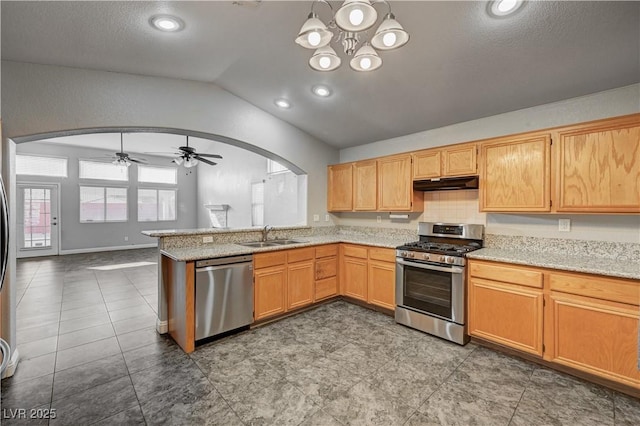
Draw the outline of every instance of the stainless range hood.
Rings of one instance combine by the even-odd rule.
[[[464,189],[478,189],[478,176],[466,176],[464,177],[457,177],[433,179],[418,180],[413,182],[413,189],[419,191],[455,190]]]

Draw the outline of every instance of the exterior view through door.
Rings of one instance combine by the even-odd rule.
[[[18,199],[17,232],[18,251],[17,257],[28,257],[58,255],[59,251],[58,236],[58,185],[37,185],[19,184],[17,193]]]

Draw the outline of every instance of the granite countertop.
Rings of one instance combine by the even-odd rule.
[[[192,261],[213,258],[280,250],[343,242],[344,243],[360,244],[385,248],[394,248],[406,242],[406,240],[397,238],[378,237],[363,235],[335,234],[331,235],[296,237],[294,239],[301,242],[287,245],[258,248],[247,247],[237,243],[214,244],[205,246],[189,248],[174,248],[161,250],[161,253],[177,261]]]
[[[171,237],[196,235],[219,234],[231,233],[250,232],[260,232],[264,227],[248,227],[246,228],[204,228],[182,229],[160,230],[147,230],[140,232],[144,235],[151,237]],[[278,226],[272,227],[272,230],[299,230],[304,229],[311,230],[311,226],[294,225],[296,226]]]
[[[517,264],[593,274],[640,280],[640,265],[635,261],[602,258],[591,256],[560,256],[554,253],[549,253],[529,251],[524,251],[489,248],[484,248],[468,254],[467,257],[473,259],[496,261]]]

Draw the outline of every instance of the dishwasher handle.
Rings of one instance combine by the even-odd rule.
[[[242,255],[238,256],[224,257],[197,261],[195,265],[196,269],[202,269],[210,267],[219,266],[226,266],[234,264],[245,263],[251,263],[254,255]]]

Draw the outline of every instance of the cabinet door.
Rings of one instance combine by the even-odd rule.
[[[254,289],[254,319],[258,320],[285,312],[285,295],[287,275],[285,266],[280,266],[264,269],[256,269],[254,272],[254,278],[255,282]]]
[[[414,193],[412,185],[411,170],[411,155],[402,155],[378,159],[378,211],[423,211],[423,203],[417,203],[414,206]],[[416,196],[422,196],[422,193]]]
[[[292,263],[288,265],[287,288],[287,310],[299,308],[313,303],[314,295],[314,262],[312,261]]]
[[[477,147],[474,143],[470,145],[463,145],[446,149],[443,149],[442,157],[443,165],[443,176],[462,176],[475,175],[477,172]]]
[[[550,135],[544,134],[514,139],[503,138],[498,142],[482,143],[482,149],[480,175],[480,210],[488,212],[550,211]]]
[[[557,148],[557,185],[558,211],[573,212],[640,213],[640,114],[632,122],[616,120],[611,120],[599,125],[559,132]]]
[[[622,382],[636,387],[640,386],[640,373],[637,368],[638,358],[638,307],[577,296],[552,293],[551,298],[553,341],[551,356],[552,361],[600,376]]]
[[[357,299],[365,301],[367,300],[368,273],[367,260],[358,258],[348,257],[344,256],[342,264],[342,275],[343,291],[344,295]]]
[[[369,274],[368,287],[368,303],[380,306],[391,310],[395,310],[395,263],[382,262],[370,260],[368,270]]]
[[[359,161],[354,164],[354,210],[359,211],[375,211],[377,208],[377,164],[376,160],[370,160],[368,161]]]
[[[440,177],[442,175],[441,168],[441,151],[438,149],[420,151],[412,154],[413,162],[413,173],[412,175],[414,180]]]
[[[328,211],[349,211],[353,210],[353,163],[333,165],[328,167],[328,192],[327,196],[328,206]]]
[[[471,335],[539,356],[542,356],[543,332],[543,292],[539,290],[482,279],[472,277],[469,281],[469,310],[468,327]]]
[[[338,280],[336,276],[316,281],[315,286],[315,301],[319,301],[326,298],[337,295],[338,293]]]

